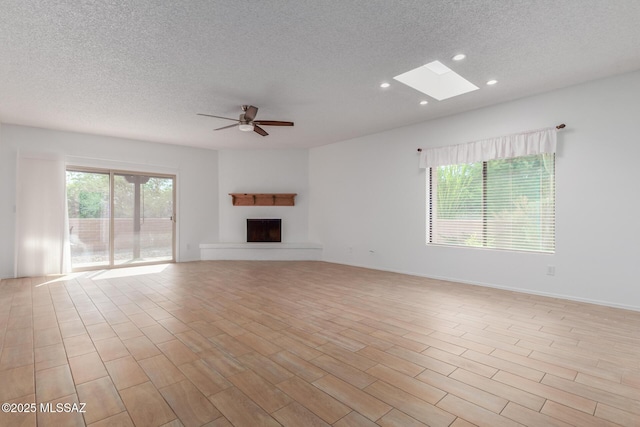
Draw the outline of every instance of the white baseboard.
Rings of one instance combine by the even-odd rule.
[[[434,276],[408,271],[388,269],[338,261],[322,260],[326,262],[368,269],[409,275],[418,277],[422,277],[435,280],[440,280],[465,284],[498,289],[527,294],[573,301],[593,304],[597,305],[623,309],[640,312],[640,306],[629,305],[594,299],[584,298],[572,295],[566,295],[512,287],[499,285],[477,281],[471,281],[452,277]]]

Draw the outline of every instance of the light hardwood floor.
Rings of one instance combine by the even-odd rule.
[[[4,280],[0,283],[0,402],[17,403],[86,403],[86,412],[0,413],[1,426],[202,426],[405,426],[640,426],[640,313],[631,311],[319,262],[277,262],[211,261],[82,273],[72,277]]]

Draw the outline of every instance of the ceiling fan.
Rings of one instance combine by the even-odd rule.
[[[253,131],[263,136],[267,136],[269,134],[260,126],[293,126],[294,122],[286,121],[260,120],[255,120],[258,109],[259,108],[254,106],[242,105],[242,109],[243,113],[240,114],[239,119],[236,119],[218,116],[206,114],[198,113],[198,115],[235,121],[238,123],[231,125],[222,127],[213,130],[221,130],[238,126],[240,131]]]

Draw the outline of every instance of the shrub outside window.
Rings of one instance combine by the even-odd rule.
[[[475,162],[471,163],[430,167],[427,175],[428,185],[428,216],[427,243],[432,244],[555,253],[555,156],[552,152],[535,155]]]

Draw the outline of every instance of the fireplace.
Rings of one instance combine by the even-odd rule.
[[[281,242],[281,219],[247,219],[247,242]]]

